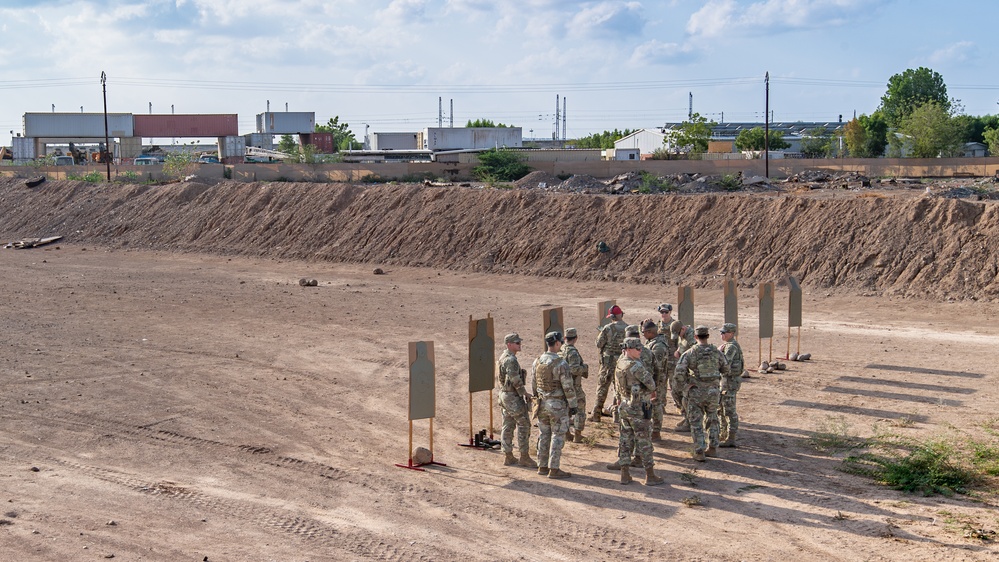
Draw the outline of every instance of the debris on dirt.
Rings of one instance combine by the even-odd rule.
[[[426,448],[422,447],[417,447],[413,453],[413,463],[417,465],[422,465],[431,463],[433,459],[432,453]]]
[[[559,184],[554,190],[557,191],[579,193],[599,193],[608,191],[608,185],[592,176],[583,174],[585,175],[574,175]]]
[[[435,181],[428,179],[423,180],[423,185],[427,186],[436,187],[445,187],[455,185],[450,182],[443,182]]]
[[[375,275],[382,275],[384,274],[384,270],[380,268],[374,268],[372,272]]]
[[[38,238],[28,238],[17,241],[7,245],[5,247],[17,249],[29,249],[49,244],[61,240],[64,236],[52,236],[54,237]]]
[[[314,287],[318,286],[318,280],[312,279],[301,278],[299,281],[299,285],[305,287]]]
[[[513,183],[519,189],[552,189],[558,186],[563,181],[555,176],[546,172],[540,171],[534,171]]]
[[[38,176],[32,178],[26,179],[24,183],[27,187],[32,188],[37,186],[41,184],[46,181],[46,176]]]

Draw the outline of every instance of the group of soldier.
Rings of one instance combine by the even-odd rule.
[[[674,430],[691,433],[693,443],[692,458],[702,462],[717,455],[718,447],[735,447],[739,424],[736,401],[744,370],[743,354],[735,336],[736,326],[726,322],[721,329],[722,348],[708,343],[709,330],[706,326],[686,327],[673,317],[670,303],[658,306],[660,320],[647,319],[630,327],[623,321],[624,311],[616,304],[607,311],[608,322],[601,327],[596,342],[601,358],[597,395],[591,416],[587,417],[586,400],[581,381],[590,373],[575,345],[579,335],[574,327],[545,334],[546,351],[533,363],[528,391],[528,374],[516,358],[523,341],[516,332],[505,335],[506,348],[499,360],[499,403],[502,414],[501,446],[505,456],[503,464],[537,468],[538,473],[552,479],[571,477],[559,464],[565,440],[581,443],[586,421],[601,422],[604,415],[616,418],[619,431],[618,459],[606,468],[620,472],[622,485],[632,482],[631,467],[645,468],[645,485],[660,485],[664,480],[654,473],[653,442],[661,441],[666,398],[670,398],[683,417]],[[531,414],[536,418],[538,427],[537,462],[530,456]],[[612,411],[603,410],[612,387],[614,392]],[[516,431],[519,458],[513,451],[513,438]]]

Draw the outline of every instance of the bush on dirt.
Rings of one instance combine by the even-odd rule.
[[[477,179],[488,182],[503,181],[515,181],[525,176],[531,171],[530,167],[523,163],[521,156],[507,149],[491,149],[478,155],[480,165],[473,168],[472,173]]]
[[[847,457],[844,461],[844,468],[846,472],[868,476],[894,489],[919,493],[925,496],[940,494],[949,496],[955,493],[966,494],[971,486],[981,481],[981,473],[972,466],[963,465],[959,460],[960,454],[952,444],[940,439],[923,442],[894,435],[888,435],[872,439],[870,451]]]

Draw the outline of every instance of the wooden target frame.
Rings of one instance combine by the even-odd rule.
[[[493,390],[495,386],[497,361],[495,352],[496,342],[493,318],[489,312],[486,317],[478,320],[469,315],[468,348],[469,373],[468,428],[468,443],[457,443],[461,446],[485,450],[493,449],[494,445],[486,442],[482,439],[476,440],[477,434],[474,429],[473,406],[473,395],[478,392],[488,391],[489,424],[488,429],[490,442],[495,439]]]
[[[410,375],[408,416],[409,422],[409,437],[408,464],[396,464],[397,467],[420,471],[425,471],[420,467],[429,465],[448,466],[434,460],[434,437],[433,423],[436,412],[435,370],[434,346],[432,341],[409,342],[409,369]],[[430,461],[422,463],[413,463],[413,421],[419,419],[429,419],[429,447],[431,455]]]
[[[762,364],[762,345],[763,339],[769,339],[769,352],[768,361],[773,360],[774,300],[774,282],[768,282],[759,286],[759,360]]]
[[[790,359],[791,336],[791,327],[797,327],[797,349],[796,353],[800,355],[801,341],[802,312],[803,302],[802,290],[796,278],[790,275],[788,279],[789,291],[788,324],[788,332],[787,351],[785,359]]]

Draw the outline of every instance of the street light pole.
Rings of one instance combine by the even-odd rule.
[[[105,138],[105,153],[102,158],[105,160],[107,173],[107,181],[111,183],[111,170],[109,154],[111,153],[109,139],[109,132],[106,95],[106,73],[102,71],[101,76],[101,81],[103,94],[104,110]]]

